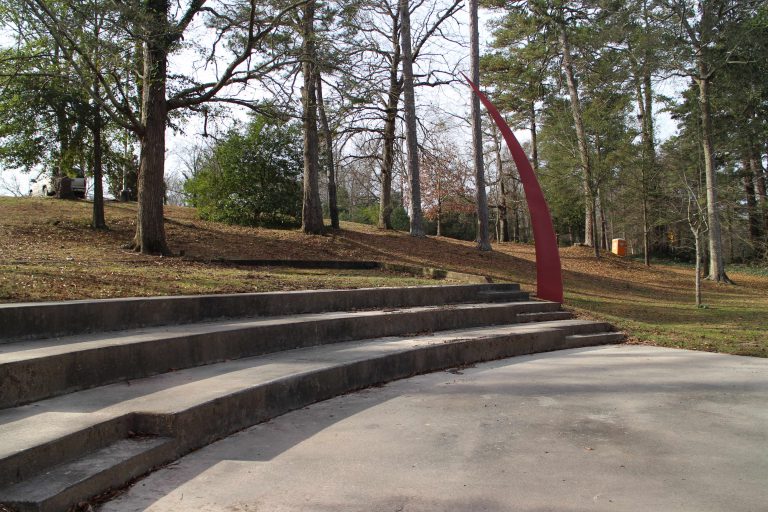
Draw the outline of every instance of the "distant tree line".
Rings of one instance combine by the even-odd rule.
[[[594,248],[596,255],[609,248],[611,237],[624,237],[649,265],[651,256],[670,256],[693,260],[706,255],[710,279],[728,281],[723,261],[765,259],[768,236],[768,204],[765,190],[768,129],[768,12],[764,0],[645,0],[633,2],[487,0],[486,5],[501,14],[493,28],[493,49],[482,58],[485,84],[493,86],[494,98],[517,126],[531,132],[531,154],[547,194],[560,235]],[[669,113],[678,124],[677,134],[660,142],[657,125],[659,111]],[[685,88],[681,99],[666,97],[658,85],[674,80]]]

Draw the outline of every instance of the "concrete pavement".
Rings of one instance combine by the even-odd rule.
[[[246,430],[189,455],[138,482],[128,492],[102,507],[102,511],[409,511],[756,511],[768,511],[768,360],[651,347],[622,345],[577,349],[513,358],[454,371],[428,374],[322,402]]]

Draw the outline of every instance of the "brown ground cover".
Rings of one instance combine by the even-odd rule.
[[[135,204],[107,203],[106,213],[109,230],[102,232],[88,228],[91,203],[25,198],[0,198],[0,302],[193,293],[221,293],[288,289],[436,284],[429,280],[404,273],[377,271],[303,270],[267,267],[253,268],[206,263],[218,259],[372,260],[438,268],[489,276],[496,281],[520,282],[527,290],[534,290],[535,260],[533,245],[495,244],[493,252],[479,253],[471,242],[433,237],[418,240],[400,232],[383,232],[371,226],[348,223],[324,236],[305,236],[299,232],[230,226],[199,220],[193,208],[167,207],[166,226],[170,248],[182,257],[161,258],[139,255],[122,247],[131,239],[135,228]],[[638,261],[607,255],[597,261],[586,247],[561,248],[566,306],[581,315],[605,319],[628,331],[633,341],[749,355],[768,356],[768,277],[731,271],[735,286],[704,283],[704,298],[708,308],[693,308],[693,275],[692,268],[657,264],[648,269]]]

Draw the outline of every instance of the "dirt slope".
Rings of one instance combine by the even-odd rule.
[[[380,231],[371,226],[348,223],[324,236],[305,236],[299,232],[230,226],[198,220],[193,209],[168,206],[165,212],[169,246],[180,257],[164,258],[139,255],[123,248],[135,231],[135,204],[107,203],[106,214],[109,230],[102,232],[89,229],[91,203],[27,198],[0,198],[0,302],[189,293],[218,293],[285,289],[435,284],[412,275],[378,271],[329,271],[234,267],[205,263],[217,259],[371,260],[432,267],[490,276],[495,280],[520,282],[525,289],[534,290],[535,256],[532,245],[495,244],[491,253],[479,253],[473,243],[434,237],[415,239],[405,233]],[[611,320],[639,340],[661,344],[744,354],[768,356],[768,277],[731,271],[736,287],[704,283],[706,309],[692,307],[693,272],[687,267],[660,265],[647,268],[637,261],[607,255],[597,261],[585,247],[561,248],[567,306],[582,314]]]

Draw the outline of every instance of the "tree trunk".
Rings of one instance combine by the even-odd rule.
[[[699,308],[702,304],[701,281],[701,233],[697,230],[693,230],[695,246],[695,305]]]
[[[584,241],[585,245],[597,248],[594,229],[595,221],[594,217],[595,205],[592,183],[591,168],[589,153],[576,81],[574,75],[569,42],[564,24],[559,27],[559,36],[561,48],[563,55],[562,66],[565,73],[570,97],[572,115],[574,120],[583,175],[583,192],[585,200],[585,234]]]
[[[592,219],[592,231],[594,238],[592,246],[594,255],[596,258],[600,258],[600,244],[598,238],[598,228],[597,223],[598,221],[594,211],[593,210]]]
[[[503,175],[501,156],[500,145],[496,145],[496,160],[500,186],[500,203],[498,206],[499,228],[499,242],[510,242],[508,214],[506,181]]]
[[[58,150],[59,152],[57,161],[53,173],[52,182],[56,187],[61,177],[66,176],[69,169],[67,161],[70,143],[70,133],[65,102],[57,102],[54,108],[56,123],[57,135],[59,146]],[[60,51],[58,46],[54,47],[54,58],[56,65],[56,70],[60,72],[57,65],[60,61]]]
[[[763,220],[762,230],[765,237],[768,238],[768,198],[766,195],[766,181],[765,172],[762,166],[761,157],[757,149],[754,149],[750,158],[750,167],[755,177],[756,197],[758,203],[762,214]]]
[[[650,267],[649,228],[649,223],[648,218],[649,214],[648,209],[648,201],[646,196],[643,196],[641,203],[642,205],[643,234],[643,257],[645,266]]]
[[[734,224],[735,210],[732,204],[730,207],[726,207],[725,221],[727,229],[726,231],[728,236],[727,240],[728,244],[727,244],[729,256],[727,261],[733,262],[735,259],[735,252],[734,235],[733,228]]]
[[[106,229],[104,209],[103,186],[102,141],[102,130],[103,126],[100,106],[98,102],[94,102],[91,125],[91,129],[93,140],[93,173],[94,187],[92,219],[92,227],[95,229]],[[100,83],[98,79],[93,79],[93,95],[96,99],[100,97]],[[95,22],[94,35],[97,42],[100,34],[100,27],[97,15]],[[99,55],[97,54],[94,59],[98,68]]]
[[[335,168],[333,150],[333,140],[326,113],[322,93],[322,76],[318,69],[316,76],[316,86],[317,100],[325,148],[325,162],[327,166],[328,191],[329,207],[332,228],[339,229],[339,216],[337,200],[337,191],[335,175]]]
[[[531,100],[529,114],[529,122],[531,135],[532,165],[535,172],[538,176],[539,166],[537,135],[537,127],[535,106],[535,102]]]
[[[646,46],[643,54],[642,73],[642,94],[644,102],[643,117],[643,124],[642,128],[643,134],[642,142],[644,147],[645,156],[645,160],[648,165],[648,169],[652,172],[655,170],[656,160],[653,107],[653,92],[650,60],[652,59],[651,50]],[[647,8],[647,2],[644,2],[644,20],[646,28],[650,25],[649,16]]]
[[[398,107],[402,87],[398,77],[400,62],[400,28],[399,19],[395,17],[392,21],[391,43],[393,47],[392,61],[390,67],[389,87],[388,91],[383,134],[383,148],[381,172],[381,188],[378,229],[392,229],[391,216],[393,210],[391,197],[392,185],[392,177],[394,165],[395,137]]]
[[[650,189],[656,163],[654,130],[653,123],[653,93],[650,68],[648,62],[650,58],[647,48],[643,53],[641,64],[635,63],[634,79],[636,98],[641,126],[641,138],[640,187],[643,229],[643,247],[644,265],[650,266],[650,215],[649,207]],[[646,26],[648,25],[647,2],[644,2],[644,13]]]
[[[303,176],[304,180],[302,219],[302,231],[307,234],[322,234],[324,230],[318,180],[318,144],[317,121],[317,103],[315,87],[315,39],[314,28],[315,6],[314,0],[310,0],[304,5],[303,12],[302,28],[303,44],[302,66],[303,80],[302,96],[303,108],[303,137],[304,141],[303,154],[304,172]]]
[[[699,102],[702,125],[702,146],[704,159],[707,199],[707,208],[710,258],[708,279],[718,282],[731,282],[725,272],[722,250],[721,226],[718,211],[717,188],[714,166],[712,138],[712,126],[709,95],[710,80],[708,71],[702,57],[699,57],[697,62],[699,75],[696,80],[699,87]]]
[[[149,18],[154,22],[150,25],[152,29],[145,43],[142,96],[142,123],[144,130],[140,138],[141,147],[138,186],[138,208],[137,231],[132,245],[134,249],[145,254],[169,254],[164,227],[163,211],[164,183],[165,133],[168,113],[166,100],[167,50],[165,44],[168,4],[167,0],[147,0],[146,9]]]
[[[490,251],[488,208],[485,184],[481,117],[479,97],[473,93],[471,97],[471,115],[473,159],[476,183],[476,203],[478,220],[476,244],[479,251]],[[472,81],[479,86],[479,33],[478,10],[478,0],[469,0],[470,28],[470,72]]]
[[[441,202],[438,198],[436,217],[436,236],[440,237],[441,235],[442,237],[442,207]]]
[[[409,0],[400,0],[402,61],[404,82],[403,86],[408,168],[410,179],[411,209],[410,228],[411,236],[423,237],[425,235],[423,226],[420,191],[420,177],[417,138],[417,129],[414,88],[413,61],[411,42]]]
[[[517,183],[512,182],[511,191],[511,197],[513,204],[513,227],[512,240],[518,243],[522,241],[523,237],[521,230],[520,207],[520,195]]]
[[[755,192],[754,179],[754,174],[749,159],[745,159],[742,163],[742,176],[746,203],[748,222],[750,243],[757,248],[760,236],[760,223]]]
[[[609,249],[608,232],[608,226],[601,192],[598,188],[597,196],[598,202],[598,210],[600,221],[600,237],[601,245],[602,249],[606,251]]]
[[[106,229],[104,209],[103,188],[102,180],[103,178],[102,159],[102,127],[101,110],[98,104],[94,106],[94,116],[92,128],[93,144],[93,174],[94,188],[92,220],[92,227],[95,229]],[[98,98],[98,82],[94,84],[95,94]]]

